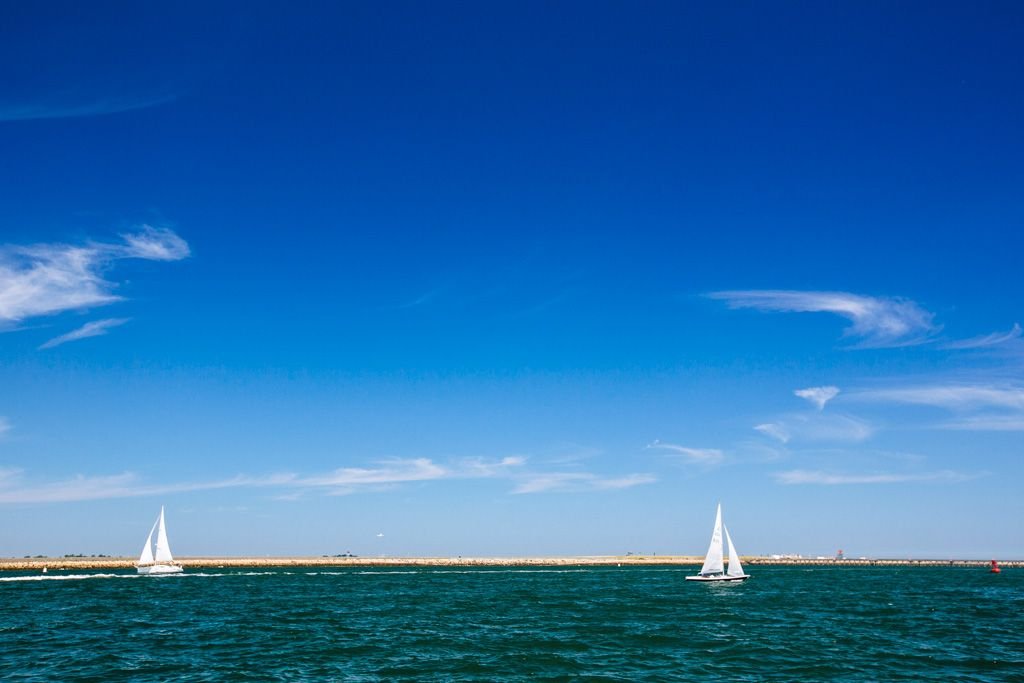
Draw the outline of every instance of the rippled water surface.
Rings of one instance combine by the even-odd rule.
[[[290,680],[327,679],[361,681],[422,680],[943,680],[1024,680],[1024,570],[1006,570],[996,577],[976,568],[802,568],[753,566],[754,578],[742,584],[706,585],[683,582],[691,568],[367,569],[209,570],[156,578],[123,573],[0,574],[0,680]]]

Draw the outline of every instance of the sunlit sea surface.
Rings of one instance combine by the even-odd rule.
[[[683,581],[692,568],[633,567],[334,569],[197,570],[170,577],[140,577],[130,573],[0,573],[0,680],[311,680],[389,681],[396,680],[845,680],[1024,681],[1024,569],[1006,569],[1000,576],[965,568],[749,567],[753,578],[742,584],[706,585]]]

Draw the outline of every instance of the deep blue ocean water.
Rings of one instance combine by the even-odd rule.
[[[1024,569],[1006,569],[1000,576],[966,568],[750,567],[753,578],[743,584],[706,585],[683,581],[693,568],[642,567],[476,568],[307,568],[192,571],[173,577],[138,577],[132,573],[7,573],[0,575],[0,680],[22,680],[339,680],[362,681],[423,680],[699,680],[1024,681]]]

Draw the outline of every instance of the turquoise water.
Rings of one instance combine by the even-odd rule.
[[[128,573],[0,574],[0,679],[7,680],[425,680],[888,680],[1024,681],[1024,570],[1006,570],[996,577],[976,568],[809,568],[753,566],[753,579],[742,584],[706,585],[683,582],[690,568],[362,569],[289,568],[253,571],[209,570],[162,578],[139,577]]]

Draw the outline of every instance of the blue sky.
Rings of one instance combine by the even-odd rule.
[[[1020,232],[1024,215],[1024,13],[1015,4],[741,4],[715,9],[664,4],[344,5],[149,8],[111,4],[18,9],[0,33],[0,315],[0,554],[135,552],[162,503],[178,554],[579,554],[704,552],[717,500],[741,552],[955,557],[1024,557],[1024,355]]]

